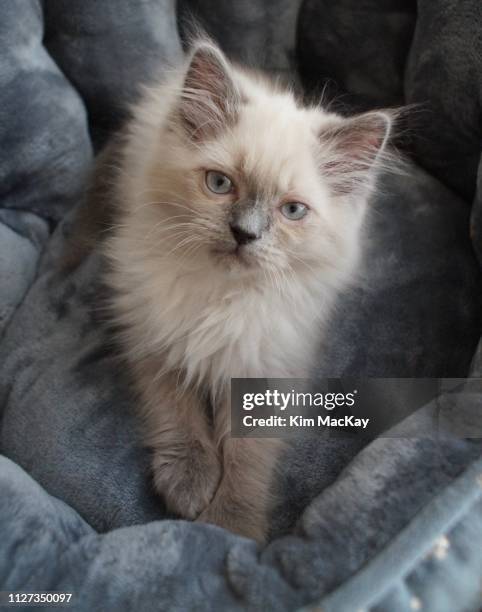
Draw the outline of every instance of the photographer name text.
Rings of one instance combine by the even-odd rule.
[[[316,417],[304,417],[300,415],[292,415],[288,417],[273,415],[264,418],[254,417],[251,415],[245,415],[243,418],[243,425],[246,427],[266,427],[270,428],[277,427],[299,427],[303,428],[318,427],[352,427],[365,429],[368,425],[370,420],[369,418],[356,418],[351,415],[338,418],[324,415],[319,415]]]

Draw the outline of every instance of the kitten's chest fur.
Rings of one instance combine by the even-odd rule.
[[[214,389],[225,386],[232,377],[302,377],[307,375],[319,337],[319,330],[326,305],[318,287],[299,283],[283,291],[267,284],[226,282],[197,274],[180,276],[166,272],[162,281],[149,289],[147,281],[137,300],[130,299],[129,311],[124,311],[124,318],[131,323],[131,342],[143,347],[151,356],[162,355],[163,368],[182,371],[188,382],[205,384]]]

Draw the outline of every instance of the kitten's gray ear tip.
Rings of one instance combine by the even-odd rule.
[[[216,60],[219,62],[226,63],[226,58],[220,47],[211,39],[209,37],[203,36],[204,37],[199,37],[193,40],[190,45],[190,52],[189,57],[191,62],[196,58],[202,58],[211,60]]]
[[[381,131],[387,134],[391,131],[397,117],[395,112],[388,110],[380,110],[372,111],[367,114],[373,123],[373,127],[377,128]]]
[[[384,111],[380,111],[379,113],[381,121],[382,121],[385,127],[390,128],[393,123],[394,118],[393,115],[388,112]]]
[[[367,127],[374,132],[378,134],[378,146],[380,150],[384,149],[392,138],[394,133],[398,114],[390,109],[382,109],[380,110],[371,111],[366,115],[369,122]]]

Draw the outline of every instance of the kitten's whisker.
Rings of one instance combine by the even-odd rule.
[[[152,227],[148,233],[144,238],[146,241],[150,238],[155,231],[158,235],[163,232],[169,232],[173,230],[184,228],[186,230],[194,228],[199,229],[199,224],[192,222],[184,222],[168,225],[163,225],[167,220],[162,220],[156,224]]]
[[[109,223],[111,224],[106,224],[104,228],[100,230],[99,231],[100,234],[105,234],[110,232],[116,229],[128,229],[130,226],[127,224],[113,223]]]
[[[182,208],[187,210],[196,214],[196,210],[193,208],[189,206],[184,203],[182,204],[178,202],[168,202],[168,204],[173,205],[171,206]]]
[[[152,200],[148,202],[144,202],[137,207],[133,208],[132,212],[137,212],[140,210],[149,206],[156,206],[160,207],[163,205],[178,206],[178,203],[172,201],[164,200]],[[195,212],[194,209],[190,209],[189,208],[190,212]],[[188,208],[185,205],[184,208]]]
[[[275,277],[276,277],[279,291],[280,297],[284,297],[286,294],[286,290],[283,282],[283,278],[280,272],[280,270],[275,267],[273,269]]]
[[[270,280],[270,284],[275,288],[276,288],[276,284],[275,284],[273,276],[271,270],[271,266],[267,266],[266,269],[267,272]]]
[[[195,244],[188,248],[185,253],[183,258],[182,256],[178,263],[177,269],[181,268],[182,269],[186,260],[191,259],[198,250],[202,247],[203,243],[201,241],[199,244]]]
[[[164,255],[165,259],[170,257],[177,251],[181,248],[192,243],[196,241],[201,242],[197,237],[193,236],[188,236],[178,244],[170,251],[166,254]]]
[[[287,248],[286,247],[285,251],[298,262],[305,266],[308,270],[314,274],[316,274],[316,272],[312,266],[311,266],[305,261],[300,258],[291,250]]]
[[[189,242],[200,242],[199,238],[195,236],[184,233],[180,233],[172,237],[179,241],[173,247],[168,253],[164,253],[160,247],[158,254],[162,259],[166,259],[178,250],[189,244]],[[153,250],[161,246],[162,245],[154,244],[149,248],[149,253],[152,253]]]
[[[200,212],[195,210],[193,207],[189,206],[185,203],[175,202],[177,201],[158,200],[154,200],[151,202],[145,203],[138,207],[133,210],[137,211],[145,206],[156,205],[161,205],[163,204],[184,209],[195,214],[197,220],[209,225],[214,228],[217,226],[209,219],[203,216]],[[174,216],[169,218],[175,218]]]

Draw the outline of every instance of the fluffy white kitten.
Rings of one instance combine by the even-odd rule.
[[[306,377],[336,293],[348,282],[359,259],[361,225],[392,122],[387,112],[371,112],[347,120],[320,108],[302,106],[289,91],[279,89],[259,75],[232,65],[211,41],[197,41],[186,62],[167,83],[152,87],[135,109],[120,149],[120,170],[116,175],[113,196],[116,207],[113,231],[105,250],[111,264],[107,282],[114,289],[113,310],[125,355],[139,393],[139,409],[145,424],[146,441],[152,450],[154,482],[170,509],[184,517],[212,522],[261,541],[266,535],[271,500],[270,487],[281,440],[234,439],[229,436],[229,390],[231,377]]]

